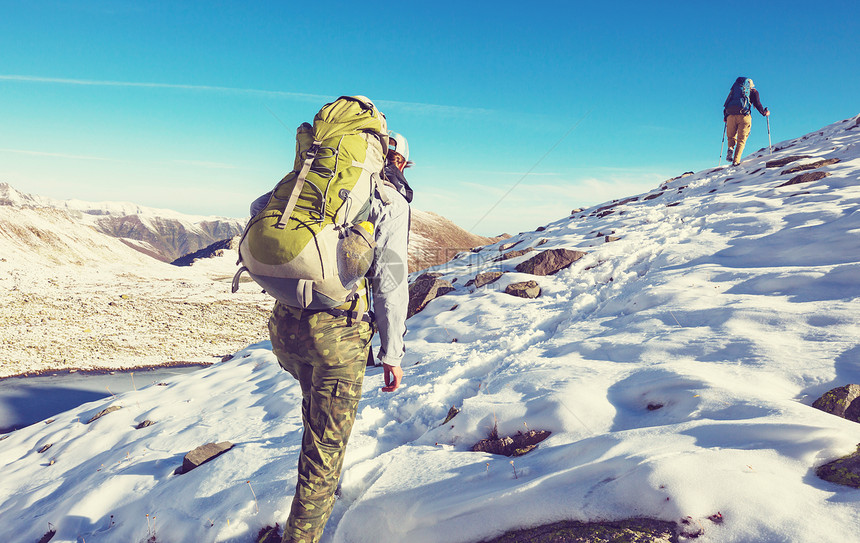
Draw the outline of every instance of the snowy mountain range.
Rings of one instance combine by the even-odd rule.
[[[217,241],[232,237],[242,232],[247,219],[196,216],[179,213],[171,210],[151,208],[125,202],[86,202],[78,200],[58,200],[41,196],[22,193],[6,183],[0,183],[0,205],[19,209],[47,208],[61,210],[73,221],[93,228],[97,231],[119,239],[130,246],[150,256],[168,262],[203,248]]]
[[[58,209],[69,221],[90,227],[97,231],[120,240],[129,246],[152,257],[168,262],[180,260],[190,254],[199,252],[198,258],[223,248],[227,240],[242,233],[247,219],[187,215],[172,210],[151,208],[125,202],[86,202],[78,200],[59,200],[20,192],[7,183],[0,183],[0,206],[15,209]],[[469,233],[445,218],[434,213],[413,209],[409,256],[409,270],[414,271],[446,262],[458,252],[492,242],[499,238],[487,238]]]
[[[323,542],[480,542],[510,530],[568,520],[590,522],[649,517],[676,526],[672,541],[721,542],[842,542],[855,540],[860,526],[860,490],[819,480],[816,467],[854,451],[860,440],[860,424],[812,408],[813,401],[828,390],[860,380],[860,115],[750,155],[737,167],[720,167],[667,181],[651,190],[577,212],[536,229],[470,252],[430,270],[453,286],[409,320],[404,388],[383,394],[381,369],[369,369],[334,509]],[[34,541],[55,530],[53,541],[185,541],[250,543],[260,528],[287,520],[295,481],[295,464],[302,434],[299,385],[278,367],[266,340],[239,349],[233,359],[157,384],[79,407],[7,435],[0,442],[0,540]],[[494,433],[510,437],[533,429],[552,432],[535,450],[514,458],[472,451],[473,445]],[[564,250],[586,254],[550,276],[529,273],[520,265],[539,254]],[[175,474],[186,453],[205,442],[234,442],[234,448],[187,474]],[[509,295],[511,285],[532,281],[540,294],[532,299]],[[496,280],[480,288],[469,282],[480,273],[495,273]],[[111,407],[121,408],[89,423],[92,417]]]

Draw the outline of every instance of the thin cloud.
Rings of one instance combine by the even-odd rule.
[[[0,152],[19,154],[33,156],[45,156],[49,157],[73,159],[84,160],[108,161],[112,162],[116,161],[115,159],[84,155],[79,155],[28,150],[16,149],[0,148]]]
[[[124,81],[45,77],[9,74],[0,76],[0,81],[12,81],[16,82],[87,86],[164,89],[211,92],[251,95],[272,98],[282,98],[306,101],[325,102],[333,100],[336,96],[292,92],[218,86],[147,82],[132,82]],[[385,100],[373,101],[382,109],[390,108],[422,114],[442,115],[491,114],[492,110],[485,109],[412,102]]]
[[[94,80],[16,75],[0,75],[0,80],[30,83],[37,83],[90,86],[126,87],[133,88],[149,88],[217,92],[258,95],[272,97],[279,97],[308,100],[328,100],[332,97],[312,94],[228,87],[147,82],[134,82],[103,80]]]

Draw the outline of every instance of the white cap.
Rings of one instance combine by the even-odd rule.
[[[754,88],[755,86],[752,79],[750,79],[749,78],[750,88]]]
[[[393,150],[402,156],[408,163],[409,157],[409,147],[406,138],[401,134],[392,131],[388,131],[389,141],[389,150]]]

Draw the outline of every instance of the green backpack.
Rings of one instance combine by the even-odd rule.
[[[304,122],[297,130],[297,148],[294,169],[276,185],[265,208],[252,217],[245,229],[239,247],[239,262],[242,266],[233,278],[233,293],[238,290],[239,277],[245,270],[267,292],[283,303],[293,307],[316,310],[348,307],[362,314],[368,308],[364,277],[372,263],[375,246],[372,224],[367,221],[376,188],[380,185],[388,143],[386,119],[366,96],[343,97],[321,108],[312,125]]]

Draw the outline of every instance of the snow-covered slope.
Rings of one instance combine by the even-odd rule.
[[[811,408],[812,400],[831,388],[860,380],[860,116],[746,158],[740,167],[706,171],[669,182],[649,193],[597,207],[511,239],[522,247],[579,249],[589,254],[554,276],[534,277],[512,271],[526,256],[497,262],[499,244],[463,256],[441,270],[458,289],[432,302],[408,323],[405,388],[391,394],[382,393],[380,369],[369,370],[347,455],[340,491],[324,542],[475,542],[514,528],[565,519],[587,520],[644,517],[689,522],[704,542],[839,542],[855,540],[860,521],[860,492],[816,479],[814,467],[852,451],[860,440],[860,425]],[[58,531],[54,541],[141,541],[155,533],[158,541],[250,542],[260,526],[286,521],[295,482],[295,466],[301,435],[299,386],[278,367],[266,342],[248,346],[232,360],[110,400],[94,402],[13,433],[0,443],[0,540],[36,541],[53,525]],[[469,451],[496,426],[503,435],[530,428],[553,431],[535,451],[514,459]],[[184,454],[202,443],[227,440],[237,443],[232,450],[188,474],[173,475]],[[800,174],[783,171],[832,157],[840,161],[811,170],[830,174],[820,179],[781,187]],[[504,294],[504,285],[529,278],[541,284],[542,296],[530,301]],[[477,271],[507,271],[498,282],[478,290],[464,285]],[[110,404],[123,407],[88,425],[83,423]],[[810,155],[780,167],[765,163],[792,155]],[[451,405],[461,412],[443,425]],[[145,418],[156,424],[135,430]],[[620,240],[604,242],[610,232]]]
[[[179,268],[155,259],[79,221],[68,212],[57,207],[0,205],[0,288],[5,292],[0,301],[0,376],[74,368],[118,368],[179,362],[212,362],[255,339],[266,338],[263,327],[272,301],[257,288],[245,288],[237,295],[231,295],[229,281],[235,268],[235,251],[203,267]]]
[[[22,193],[6,183],[0,183],[0,207],[49,209],[58,211],[83,225],[88,225],[101,232],[126,241],[128,245],[148,255],[168,262],[204,247],[214,242],[232,237],[242,232],[246,219],[189,215],[166,209],[151,208],[127,202],[88,202],[77,200],[59,200],[42,196]]]

